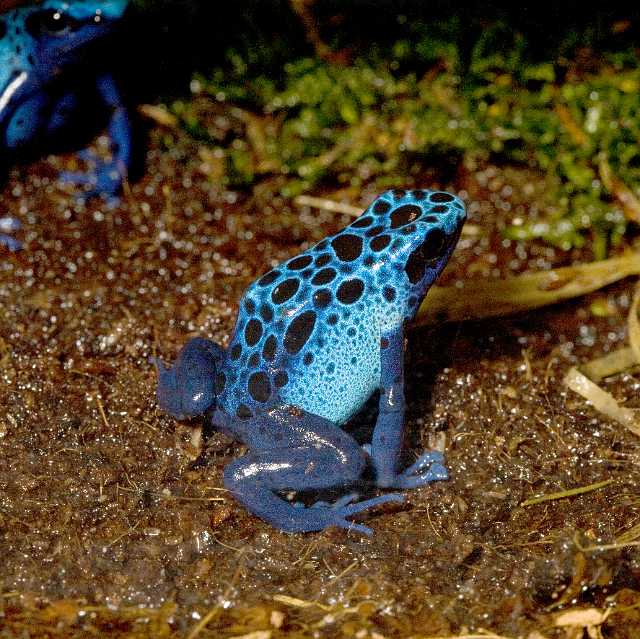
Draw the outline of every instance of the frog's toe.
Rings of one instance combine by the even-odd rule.
[[[355,503],[352,502],[360,496],[356,492],[345,495],[332,504],[324,501],[319,501],[305,509],[303,504],[297,501],[291,505],[298,511],[305,510],[306,514],[301,515],[306,519],[308,525],[304,526],[304,530],[318,530],[331,527],[336,527],[359,532],[370,537],[374,532],[368,527],[351,521],[350,517],[380,505],[391,502],[400,503],[404,501],[404,495],[397,493],[388,494]]]
[[[347,506],[353,502],[359,497],[359,493],[353,492],[340,497],[337,501],[332,504],[332,508],[337,509],[343,508]]]
[[[431,451],[422,455],[416,462],[397,477],[394,485],[399,488],[408,489],[416,488],[435,481],[448,479],[449,475],[444,463],[444,458],[442,454],[436,451]]]
[[[97,163],[99,160],[97,154],[93,150],[89,149],[84,149],[77,152],[77,156],[82,160],[86,162],[93,163]]]
[[[96,184],[97,180],[95,175],[89,173],[66,171],[62,171],[58,177],[59,181],[63,184],[68,184],[76,186],[91,185]]]
[[[0,217],[0,246],[7,248],[10,252],[16,252],[22,249],[22,243],[18,240],[10,235],[8,234],[21,229],[21,223],[16,218],[10,217]]]
[[[344,519],[338,518],[334,524],[335,526],[352,531],[356,531],[367,536],[371,537],[373,534],[373,530],[365,525],[359,524]]]
[[[343,507],[351,503],[359,497],[359,493],[355,492],[344,495],[340,498],[332,504],[332,503],[325,501],[318,501],[313,504],[310,508],[327,508],[338,509]],[[298,506],[298,503],[294,504],[294,505]]]
[[[417,459],[415,463],[405,470],[403,474],[410,475],[408,476],[418,473],[425,468],[433,466],[435,464],[444,465],[444,456],[441,452],[433,450],[435,451],[426,451]]]
[[[22,250],[22,243],[17,239],[5,234],[0,233],[0,246],[7,248],[11,252],[16,252]]]
[[[59,174],[58,179],[62,185],[69,185],[81,189],[73,193],[73,198],[78,201],[82,202],[92,198],[100,194],[97,177],[94,173],[89,173],[65,171]]]
[[[344,516],[350,516],[380,505],[393,502],[398,503],[403,503],[405,500],[405,496],[401,493],[391,493],[372,498],[359,502],[343,506],[337,510]]]
[[[65,171],[59,174],[59,181],[64,184],[69,184],[79,187],[83,187],[83,190],[76,194],[77,199],[86,200],[96,197],[101,197],[109,201],[117,201],[116,195],[120,190],[122,183],[122,177],[115,163],[102,163],[98,162],[95,170],[84,172],[75,172]]]
[[[21,224],[19,220],[13,217],[0,217],[0,233],[10,233],[21,229]]]
[[[398,503],[403,503],[405,499],[405,495],[398,493],[392,493],[354,503],[346,503],[337,507],[337,503],[330,509],[333,514],[332,525],[350,530],[354,530],[371,537],[373,533],[371,529],[363,525],[352,522],[348,518],[374,507],[384,504],[393,502]],[[355,494],[344,495],[343,500],[350,498],[350,500],[356,498]]]
[[[105,198],[111,198],[115,197],[122,187],[123,175],[115,162],[109,162],[107,163],[98,163],[95,173],[97,179],[95,191]]]

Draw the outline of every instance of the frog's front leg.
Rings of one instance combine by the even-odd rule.
[[[5,143],[8,150],[14,151],[19,150],[29,145],[30,141],[37,138],[39,130],[42,125],[42,118],[50,106],[48,98],[43,94],[37,93],[19,105],[16,109],[8,123],[4,133]],[[12,217],[0,217],[0,246],[6,247],[9,251],[16,252],[22,248],[22,243],[10,234],[20,229],[20,224],[18,220]],[[0,176],[5,174],[5,166],[3,162],[0,167]]]
[[[81,158],[95,165],[93,169],[87,173],[77,172],[63,172],[60,176],[61,182],[79,185],[89,185],[90,188],[81,194],[81,198],[88,198],[100,195],[107,198],[116,196],[121,187],[123,181],[127,175],[131,159],[131,127],[128,113],[112,75],[105,74],[98,77],[96,85],[99,94],[105,104],[112,111],[108,127],[108,133],[111,140],[111,146],[112,158],[107,161],[100,159],[91,151],[86,149],[79,154]]]
[[[318,531],[332,526],[356,530],[368,535],[373,532],[367,527],[351,522],[347,518],[383,503],[403,501],[403,495],[389,494],[352,504],[353,494],[339,500],[333,506],[320,502],[309,508],[299,507],[282,499],[277,493],[281,491],[301,491],[346,488],[359,480],[367,462],[367,457],[355,440],[330,421],[296,408],[283,407],[279,409],[264,412],[236,426],[231,426],[231,430],[250,433],[244,439],[250,444],[250,452],[225,468],[225,485],[248,510],[277,528],[289,532],[305,532]]]
[[[376,473],[377,484],[382,487],[391,487],[407,489],[414,488],[435,480],[447,479],[448,475],[442,454],[436,451],[427,451],[412,465],[403,472],[397,472],[402,450],[404,425],[405,404],[404,393],[404,338],[402,325],[394,331],[382,336],[381,343],[381,382],[378,417],[373,435],[371,453]]]

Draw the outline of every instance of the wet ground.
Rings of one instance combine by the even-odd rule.
[[[413,459],[426,447],[444,444],[452,479],[411,492],[406,505],[385,507],[366,519],[375,532],[371,539],[340,529],[305,535],[283,534],[249,514],[222,490],[222,469],[243,447],[216,435],[208,444],[205,464],[199,462],[195,425],[175,422],[157,410],[151,354],[171,360],[187,338],[199,333],[226,345],[243,288],[259,274],[349,222],[348,216],[297,207],[264,189],[253,195],[225,190],[209,176],[195,144],[175,133],[168,151],[162,143],[167,133],[153,130],[145,174],[112,210],[96,201],[80,206],[52,180],[59,169],[74,163],[71,156],[51,158],[14,171],[0,194],[0,208],[23,221],[24,252],[0,255],[0,624],[4,636],[243,636],[387,637],[464,635],[488,629],[507,637],[576,637],[554,627],[555,611],[576,606],[614,607],[603,627],[604,637],[635,637],[640,633],[640,554],[635,546],[595,551],[594,546],[613,543],[640,521],[638,439],[594,412],[560,383],[569,367],[622,346],[633,281],[627,281],[587,298],[515,318],[413,330],[409,337],[408,387],[410,450]],[[588,252],[567,255],[543,245],[525,245],[501,240],[500,227],[518,217],[535,216],[545,185],[533,175],[491,167],[462,171],[451,187],[465,198],[478,234],[464,236],[445,280],[492,277],[590,259]],[[633,375],[618,375],[604,386],[629,407],[640,406],[640,381]],[[613,483],[582,496],[523,507],[526,498],[607,480]],[[377,189],[343,192],[339,195],[349,203],[367,206]]]

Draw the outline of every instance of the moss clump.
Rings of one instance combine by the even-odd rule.
[[[553,177],[554,191],[549,193],[545,220],[508,229],[509,237],[523,239],[539,237],[565,249],[582,245],[590,238],[597,257],[604,257],[610,244],[618,242],[625,232],[629,219],[640,218],[640,207],[634,212],[640,175],[640,104],[636,98],[640,84],[638,58],[633,52],[610,55],[589,68],[561,59],[549,61],[528,61],[526,40],[503,23],[484,30],[473,47],[464,51],[455,39],[456,21],[436,31],[423,30],[419,37],[400,39],[384,51],[376,47],[345,65],[307,56],[291,61],[276,73],[252,75],[251,66],[237,51],[228,55],[229,64],[193,82],[197,92],[219,103],[232,103],[231,117],[238,120],[224,136],[208,141],[224,153],[227,181],[236,185],[250,185],[268,176],[279,175],[280,190],[287,196],[314,189],[320,182],[359,185],[374,179],[382,186],[405,182],[445,163],[494,161],[527,165]],[[200,115],[189,102],[177,102],[172,108],[191,132],[203,139]]]

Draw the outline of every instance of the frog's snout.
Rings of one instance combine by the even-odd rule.
[[[156,366],[158,377],[157,397],[160,407],[166,412],[178,419],[192,418],[203,414],[216,406],[216,373],[223,351],[218,345],[201,338],[193,338],[181,350],[173,366],[168,367],[158,358],[152,358],[152,363]]]

